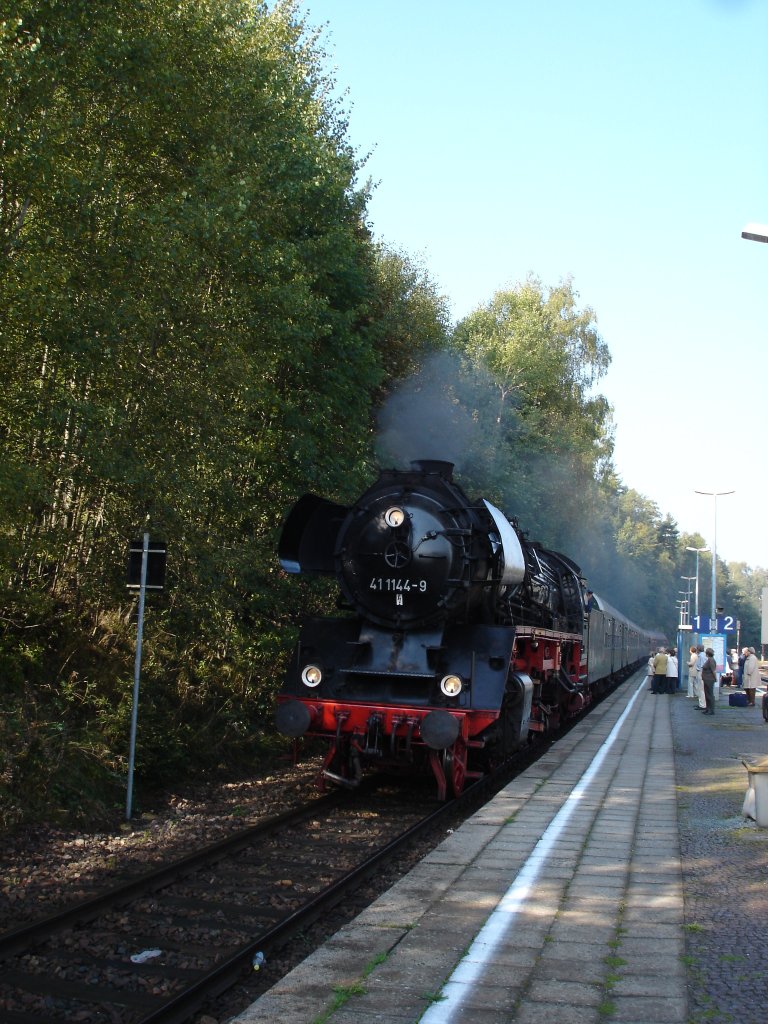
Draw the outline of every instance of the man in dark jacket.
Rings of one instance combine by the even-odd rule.
[[[717,678],[716,671],[716,662],[714,656],[714,650],[711,648],[706,648],[706,658],[702,670],[702,680],[704,688],[706,706],[703,713],[706,715],[714,715],[714,686]]]

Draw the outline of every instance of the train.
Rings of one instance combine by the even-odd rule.
[[[557,730],[588,707],[609,687],[631,673],[664,638],[642,629],[587,588],[580,567],[568,557],[529,539],[517,522],[486,499],[470,500],[454,476],[454,464],[448,461],[421,458],[405,469],[385,469],[350,507],[308,492],[288,512],[278,543],[279,563],[285,573],[333,576],[338,584],[338,615],[305,619],[276,701],[275,726],[290,739],[318,738],[326,742],[320,777],[322,785],[357,786],[368,769],[433,774],[439,800],[461,794],[468,782],[492,771],[520,747]]]

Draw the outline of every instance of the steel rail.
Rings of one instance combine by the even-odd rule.
[[[253,843],[254,839],[268,835],[310,816],[333,808],[343,802],[341,793],[331,793],[317,799],[311,803],[271,817],[251,827],[152,871],[147,872],[108,891],[63,908],[45,917],[0,934],[0,962],[24,952],[37,942],[45,939],[59,930],[92,920],[104,912],[128,902],[142,895],[157,892],[176,881]]]
[[[466,789],[461,797],[443,804],[429,815],[383,847],[341,878],[332,883],[301,907],[257,936],[252,941],[148,1016],[141,1019],[140,1024],[184,1024],[201,1006],[206,999],[212,998],[229,988],[250,969],[256,952],[263,952],[268,959],[272,952],[286,944],[294,934],[308,927],[326,911],[334,907],[366,880],[384,863],[390,859],[403,847],[433,827],[441,820],[453,815],[461,807],[481,798],[487,789],[491,776],[487,776]]]

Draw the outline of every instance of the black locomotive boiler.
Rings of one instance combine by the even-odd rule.
[[[410,470],[388,470],[349,508],[308,493],[289,512],[279,543],[280,564],[286,572],[335,575],[341,592],[339,617],[310,619],[302,625],[296,650],[277,700],[276,727],[288,737],[323,737],[329,742],[322,777],[355,786],[367,766],[396,767],[412,771],[432,768],[441,800],[509,755],[533,734],[550,732],[591,703],[602,685],[636,667],[658,640],[594,597],[587,609],[581,569],[571,559],[527,540],[516,525],[487,500],[471,501],[454,479],[450,462],[426,460],[412,462]]]

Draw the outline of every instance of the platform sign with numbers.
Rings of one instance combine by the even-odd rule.
[[[711,616],[701,615],[692,617],[691,623],[695,632],[700,633],[705,633],[709,632],[718,633],[725,633],[736,632],[737,628],[737,621],[735,617],[730,615],[718,615],[713,624]]]

